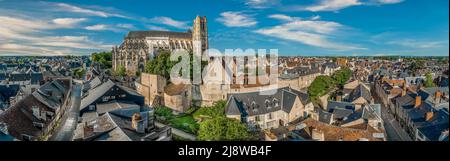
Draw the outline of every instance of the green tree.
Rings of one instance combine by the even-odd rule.
[[[427,72],[425,76],[426,76],[426,81],[425,79],[424,86],[427,87],[436,87],[436,85],[433,81],[433,78],[431,72]]]
[[[112,53],[110,52],[102,52],[100,53],[93,53],[91,56],[93,62],[97,62],[101,64],[103,66],[101,67],[107,68],[111,68],[112,66]]]
[[[340,87],[338,88],[342,88],[351,77],[352,73],[352,71],[347,67],[343,67],[343,68],[337,71],[333,74],[333,78],[338,86]]]
[[[78,78],[82,78],[85,72],[86,71],[82,68],[77,68],[79,69],[74,70],[74,75]]]
[[[126,68],[123,66],[119,66],[119,68],[117,74],[120,76],[125,76],[126,74]]]
[[[216,118],[207,120],[200,123],[200,127],[198,133],[198,140],[217,141],[242,141],[249,140],[251,139],[251,135],[248,131],[246,125],[236,120],[223,117],[218,117]]]
[[[204,107],[200,108],[192,114],[194,118],[199,118],[203,116],[206,116],[212,118],[220,117],[224,117],[225,115],[225,111],[226,101],[222,101],[224,100],[215,102],[213,106],[209,107]]]
[[[148,61],[145,66],[145,72],[147,73],[160,75],[166,77],[164,78],[169,78],[172,67],[177,63],[181,61],[181,58],[178,59],[178,61],[171,61],[170,59],[171,53],[168,51],[164,50],[160,50],[158,55],[152,60]],[[193,67],[192,69],[194,57],[191,51],[190,56],[190,76],[192,80],[193,76]],[[202,61],[201,64],[201,69],[202,69],[207,65],[207,61]]]
[[[331,77],[327,76],[318,76],[311,84],[308,88],[308,93],[310,98],[315,99],[316,99],[319,97],[324,95],[330,91],[335,87],[335,83],[333,79]]]

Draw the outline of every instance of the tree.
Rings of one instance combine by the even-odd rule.
[[[147,73],[160,75],[166,77],[167,79],[170,75],[170,71],[171,69],[175,64],[175,62],[171,61],[170,58],[170,52],[166,51],[161,51],[154,59],[147,62],[145,66],[145,70]]]
[[[213,106],[209,107],[203,107],[198,109],[194,114],[193,112],[193,117],[195,118],[199,118],[203,116],[206,116],[212,118],[221,117],[225,117],[225,111],[226,101],[222,101],[224,100],[215,102]]]
[[[413,60],[411,64],[410,64],[408,68],[412,73],[416,74],[418,71],[419,70],[423,69],[425,68],[425,64],[424,64],[423,60]]]
[[[158,55],[152,60],[148,61],[145,66],[145,72],[147,73],[160,75],[166,77],[164,78],[169,78],[172,67],[176,64],[181,61],[181,58],[178,59],[178,61],[171,61],[170,58],[171,53],[168,51],[164,50],[160,50]],[[190,54],[190,77],[192,80],[193,76],[193,64],[194,56],[192,52]],[[202,69],[206,66],[208,62],[206,61],[202,61],[201,64],[201,69]]]
[[[91,55],[92,61],[100,63],[103,66],[101,67],[107,68],[111,68],[112,66],[112,53],[110,52],[103,52],[99,53],[94,53]]]
[[[308,88],[308,94],[310,98],[315,99],[326,94],[327,93],[332,89],[335,87],[335,83],[333,79],[331,77],[327,76],[318,76],[312,83]]]
[[[79,69],[74,70],[74,75],[78,78],[82,78],[85,72],[86,71],[82,68],[77,68]]]
[[[424,86],[427,87],[436,87],[436,85],[433,81],[433,78],[431,72],[427,72],[425,76],[426,76],[426,81],[425,79]]]
[[[198,133],[198,139],[200,140],[215,141],[242,141],[249,140],[251,139],[251,135],[248,131],[246,125],[236,120],[227,118],[225,117],[218,117],[216,118],[207,120],[200,123],[200,127]]]
[[[125,76],[126,74],[126,68],[123,66],[119,66],[119,68],[117,74],[120,76]]]
[[[352,74],[352,71],[347,67],[343,67],[343,68],[337,71],[333,74],[333,78],[338,86],[341,88],[342,88],[345,84],[350,78]]]

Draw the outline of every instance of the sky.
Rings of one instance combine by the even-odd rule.
[[[186,31],[192,26],[193,19],[198,15],[207,17],[208,23],[210,48],[214,48],[223,52],[227,49],[278,49],[280,55],[301,56],[385,56],[394,55],[417,56],[444,56],[449,54],[449,0],[443,0],[53,0],[49,1],[27,0],[0,0],[0,56],[11,55],[85,55],[93,52],[110,51],[112,46],[120,45],[127,33],[133,30],[153,30]]]

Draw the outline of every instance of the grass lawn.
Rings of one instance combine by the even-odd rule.
[[[169,124],[175,128],[182,130],[189,133],[196,134],[199,128],[199,124],[197,122],[192,116],[193,115],[186,115],[182,116],[174,117],[173,119],[169,120]]]
[[[197,122],[193,117],[191,114],[173,115],[172,110],[166,107],[159,107],[155,110],[155,114],[157,115],[157,120],[162,123],[166,124],[189,133],[196,134],[199,128],[199,124]]]

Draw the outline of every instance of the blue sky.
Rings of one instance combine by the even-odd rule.
[[[129,30],[162,30],[185,31],[192,25],[192,21],[196,15],[207,16],[209,29],[210,47],[222,50],[230,48],[279,49],[280,55],[296,55],[307,56],[324,55],[328,56],[343,55],[355,56],[362,55],[414,55],[418,56],[427,55],[449,55],[449,0],[443,0],[258,0],[120,0],[57,0],[47,1],[25,0],[0,0],[0,55],[48,55],[87,54],[98,51],[107,51],[114,45],[119,45]]]

